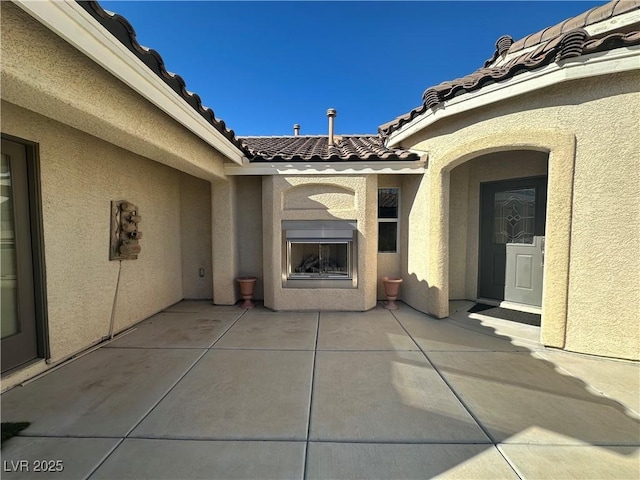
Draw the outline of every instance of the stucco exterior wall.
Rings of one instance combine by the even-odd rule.
[[[267,307],[276,310],[348,310],[363,311],[373,308],[376,302],[377,264],[377,176],[373,175],[355,176],[280,176],[264,177],[263,183],[264,283],[264,300]],[[282,284],[283,244],[282,220],[355,220],[357,224],[357,257],[358,281],[357,288],[285,288]],[[326,192],[342,193],[339,195],[327,195]]]
[[[628,356],[640,360],[640,281],[640,243],[636,234],[640,231],[640,203],[637,198],[640,181],[640,95],[637,91],[640,84],[640,74],[636,74],[607,80],[605,84],[620,88],[627,86],[635,88],[636,92],[603,99],[593,106],[592,122],[583,122],[577,136],[577,152],[575,172],[566,349],[574,351],[583,351],[609,356]]]
[[[238,257],[239,247],[238,243],[237,220],[238,211],[237,204],[237,191],[238,177],[231,177],[225,180],[220,179],[212,182],[212,193],[211,197],[212,209],[212,250],[213,272],[213,303],[221,305],[233,305],[239,299],[239,289],[235,282],[238,275]]]
[[[175,170],[134,154],[50,119],[2,101],[2,133],[39,143],[40,156],[48,320],[52,361],[56,361],[90,346],[108,335],[120,264],[121,268],[115,315],[114,331],[118,332],[182,299],[181,174]],[[142,250],[137,260],[109,261],[110,215],[110,201],[125,199],[137,205],[142,219],[140,225]]]
[[[263,256],[262,251],[263,247],[262,210],[262,177],[247,176],[237,178],[237,216],[236,220],[238,236],[238,260],[239,264],[238,271],[239,276],[257,276],[258,280],[255,286],[254,299],[264,299]]]
[[[477,299],[478,285],[480,207],[480,183],[546,175],[547,171],[548,156],[545,152],[517,151],[499,152],[475,158],[451,170],[449,230],[450,251],[449,260],[449,299]]]
[[[637,321],[638,313],[640,254],[637,238],[627,232],[637,232],[640,226],[637,197],[640,135],[637,120],[640,116],[640,95],[637,91],[640,75],[636,71],[568,82],[443,120],[402,142],[404,147],[412,147],[429,153],[431,216],[429,220],[431,241],[437,240],[438,246],[431,245],[429,255],[429,280],[440,293],[430,299],[429,310],[440,317],[448,314],[449,282],[449,205],[450,173],[453,168],[479,155],[500,151],[529,149],[550,152],[546,260],[544,284],[542,338],[545,344],[580,352],[616,357],[640,359],[640,327]],[[438,257],[447,258],[446,265]]]
[[[2,95],[4,100],[36,112],[145,157],[200,178],[224,177],[222,166],[223,156],[214,149],[91,60],[10,2],[0,2],[1,14],[0,32]]]
[[[179,221],[181,237],[183,297],[187,299],[212,299],[213,292],[212,277],[212,238],[211,215],[211,183],[186,174],[180,173],[180,214]],[[200,269],[204,269],[204,276],[200,274]]]
[[[424,175],[404,175],[402,179],[401,214],[402,218],[401,229],[401,266],[403,281],[400,292],[400,298],[413,307],[423,312],[428,312],[429,274],[429,262],[428,256],[430,241],[429,234],[429,171]]]

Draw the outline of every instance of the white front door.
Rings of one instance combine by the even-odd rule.
[[[532,244],[520,243],[506,243],[506,271],[504,300],[510,302],[541,307],[542,301],[543,260],[544,236],[534,236]]]

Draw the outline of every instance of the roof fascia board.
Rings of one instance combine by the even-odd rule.
[[[568,81],[634,70],[640,68],[640,46],[632,46],[605,52],[600,52],[551,64],[534,71],[520,74],[507,80],[489,85],[476,91],[463,94],[446,101],[440,106],[429,110],[391,134],[386,147],[395,147],[408,138],[442,119],[501,101]]]
[[[254,163],[243,166],[224,164],[224,173],[229,176],[246,175],[334,175],[389,174],[424,174],[426,170],[426,154],[422,159],[418,161],[375,162],[377,163],[355,162],[314,164],[310,163],[291,164],[273,163]]]
[[[14,0],[17,6],[62,38],[156,106],[197,136],[236,163],[241,164],[245,158],[244,153],[235,146],[201,116],[164,82],[154,74],[132,53],[105,29],[79,5],[74,1],[42,1]]]

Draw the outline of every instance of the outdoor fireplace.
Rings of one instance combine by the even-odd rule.
[[[357,288],[357,271],[355,258],[356,221],[283,221],[283,237],[285,241],[284,249],[283,286],[290,288]]]

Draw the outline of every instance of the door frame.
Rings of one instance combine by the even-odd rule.
[[[37,143],[1,132],[1,139],[20,144],[25,147],[27,174],[27,193],[29,205],[29,216],[28,220],[30,224],[33,277],[37,358],[33,360],[50,359],[50,349],[48,325],[46,286],[45,254],[41,184],[41,173],[39,157],[39,147]],[[3,375],[19,369],[32,362],[28,361],[2,372]]]
[[[537,176],[515,178],[495,181],[481,182],[480,187],[479,209],[478,254],[477,298],[497,301],[499,303],[505,301],[503,294],[501,298],[495,298],[481,294],[483,282],[483,266],[484,262],[486,243],[486,237],[491,234],[493,225],[493,216],[492,214],[491,221],[487,222],[485,213],[485,196],[498,190],[514,188],[523,188],[531,186],[544,187],[540,196],[536,192],[536,210],[541,209],[545,214],[541,217],[537,216],[535,225],[536,235],[545,236],[548,190],[548,175],[535,175]],[[541,287],[544,291],[544,274]]]

